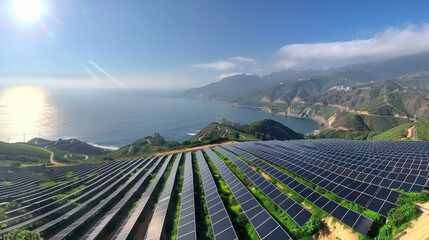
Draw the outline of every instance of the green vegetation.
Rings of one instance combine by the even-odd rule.
[[[0,183],[3,183],[5,185],[12,185],[13,183],[14,182],[10,181],[5,180]]]
[[[280,123],[270,119],[265,119],[261,120],[248,124],[242,124],[230,121],[223,119],[222,124],[226,126],[229,126],[239,131],[249,134],[253,135],[256,139],[265,140],[285,140],[298,139],[302,139],[303,137],[302,135],[295,132],[289,128]]]
[[[419,217],[421,212],[418,208],[414,203],[417,202],[425,202],[429,200],[429,194],[424,192],[420,193],[409,193],[401,190],[401,194],[396,203],[397,207],[389,211],[387,220],[385,224],[380,228],[377,235],[372,239],[381,240],[393,240],[396,235],[404,230],[409,226],[411,221]],[[368,235],[367,237],[362,237],[362,239],[371,239]]]
[[[110,152],[110,150],[105,149],[93,146],[77,139],[60,139],[56,141],[53,141],[40,138],[34,138],[29,141],[26,144],[43,148],[45,148],[53,152],[62,152],[74,154],[80,154],[76,156],[76,160],[81,160],[81,155],[101,155],[106,154]]]
[[[376,134],[373,132],[358,132],[350,131],[338,130],[326,129],[321,131],[318,134],[305,136],[306,139],[318,139],[333,138],[337,138],[351,140],[366,140],[370,138]]]
[[[57,195],[57,196],[54,197],[54,200],[59,200],[67,196],[84,188],[85,188],[85,185],[82,184],[70,190]],[[75,196],[79,195],[80,194],[75,194]]]
[[[53,181],[41,181],[43,182],[39,182],[39,186],[43,188],[46,187],[52,186],[57,184],[57,182]]]
[[[20,144],[15,143],[11,144],[2,142],[0,142],[0,159],[2,159],[0,164],[3,166],[19,166],[22,164],[28,165],[35,164],[41,164],[41,163],[45,164],[49,163],[50,156],[49,152],[43,149],[36,147]]]
[[[72,171],[70,171],[66,173],[66,178],[70,178],[70,177],[74,176],[74,172]]]
[[[240,206],[234,197],[228,186],[222,178],[216,167],[209,157],[204,153],[205,158],[208,164],[210,170],[214,178],[220,196],[227,210],[230,217],[235,230],[239,239],[259,239],[258,235],[242,210]]]
[[[10,232],[2,236],[2,239],[7,240],[41,240],[43,239],[38,232],[31,231],[27,230],[15,229]]]

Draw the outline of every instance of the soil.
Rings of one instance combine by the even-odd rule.
[[[405,240],[429,240],[429,227],[428,229],[429,221],[429,213],[425,212],[423,212],[421,216],[415,220],[412,221],[410,226],[404,231],[398,234],[396,239]],[[425,207],[428,207],[429,203],[428,204],[427,202]]]
[[[318,240],[340,240],[338,239],[345,240],[357,240],[359,239],[358,234],[354,233],[353,233],[351,229],[347,228],[340,223],[336,221],[334,222],[332,217],[327,217],[323,219],[324,225],[322,230],[320,231]]]

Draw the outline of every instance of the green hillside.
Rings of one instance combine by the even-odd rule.
[[[371,139],[374,140],[406,140],[410,141],[413,140],[412,135],[410,137],[409,133],[409,130],[414,124],[410,122],[410,123],[403,124],[387,131],[372,137]],[[417,132],[418,140],[425,141],[429,141],[429,124],[425,122],[418,122],[417,125]]]
[[[190,139],[191,142],[201,142],[206,141],[212,139],[216,139],[220,138],[224,140],[246,141],[257,140],[282,140],[301,139],[304,137],[300,134],[295,132],[289,128],[280,123],[273,120],[267,119],[260,120],[249,124],[242,124],[230,121],[223,119],[222,123],[213,123],[209,125],[203,129],[195,136]]]
[[[229,140],[245,141],[254,140],[260,140],[256,138],[251,134],[242,132],[238,130],[224,124],[215,123],[211,123],[200,131],[197,135],[194,136],[188,141],[193,142],[200,142],[209,141],[213,139],[224,138],[222,139]]]
[[[49,152],[39,148],[22,144],[12,143],[13,144],[8,143],[0,142],[0,165],[5,166],[9,166],[11,165],[18,166],[22,164],[39,164],[44,163],[48,164],[50,161],[50,154]]]
[[[80,154],[91,155],[102,155],[110,152],[109,150],[93,146],[87,143],[74,138],[68,139],[60,139],[56,141],[53,141],[40,138],[34,138],[29,140],[26,144],[43,148],[55,152],[60,152]]]

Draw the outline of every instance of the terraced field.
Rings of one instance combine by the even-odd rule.
[[[400,207],[398,200],[409,192],[420,193],[429,186],[429,142],[353,141],[330,139],[326,140],[308,140],[251,142],[237,143],[190,152],[146,158],[58,167],[0,167],[0,206],[5,212],[0,218],[0,236],[18,228],[36,231],[45,239],[268,239],[309,239],[318,238],[325,224],[325,220],[331,217],[357,237],[377,238],[391,213]]]

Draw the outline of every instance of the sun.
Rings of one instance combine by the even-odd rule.
[[[13,3],[13,9],[14,13],[18,19],[19,18],[22,21],[28,22],[32,22],[36,20],[39,16],[41,11],[41,0],[14,0]]]

